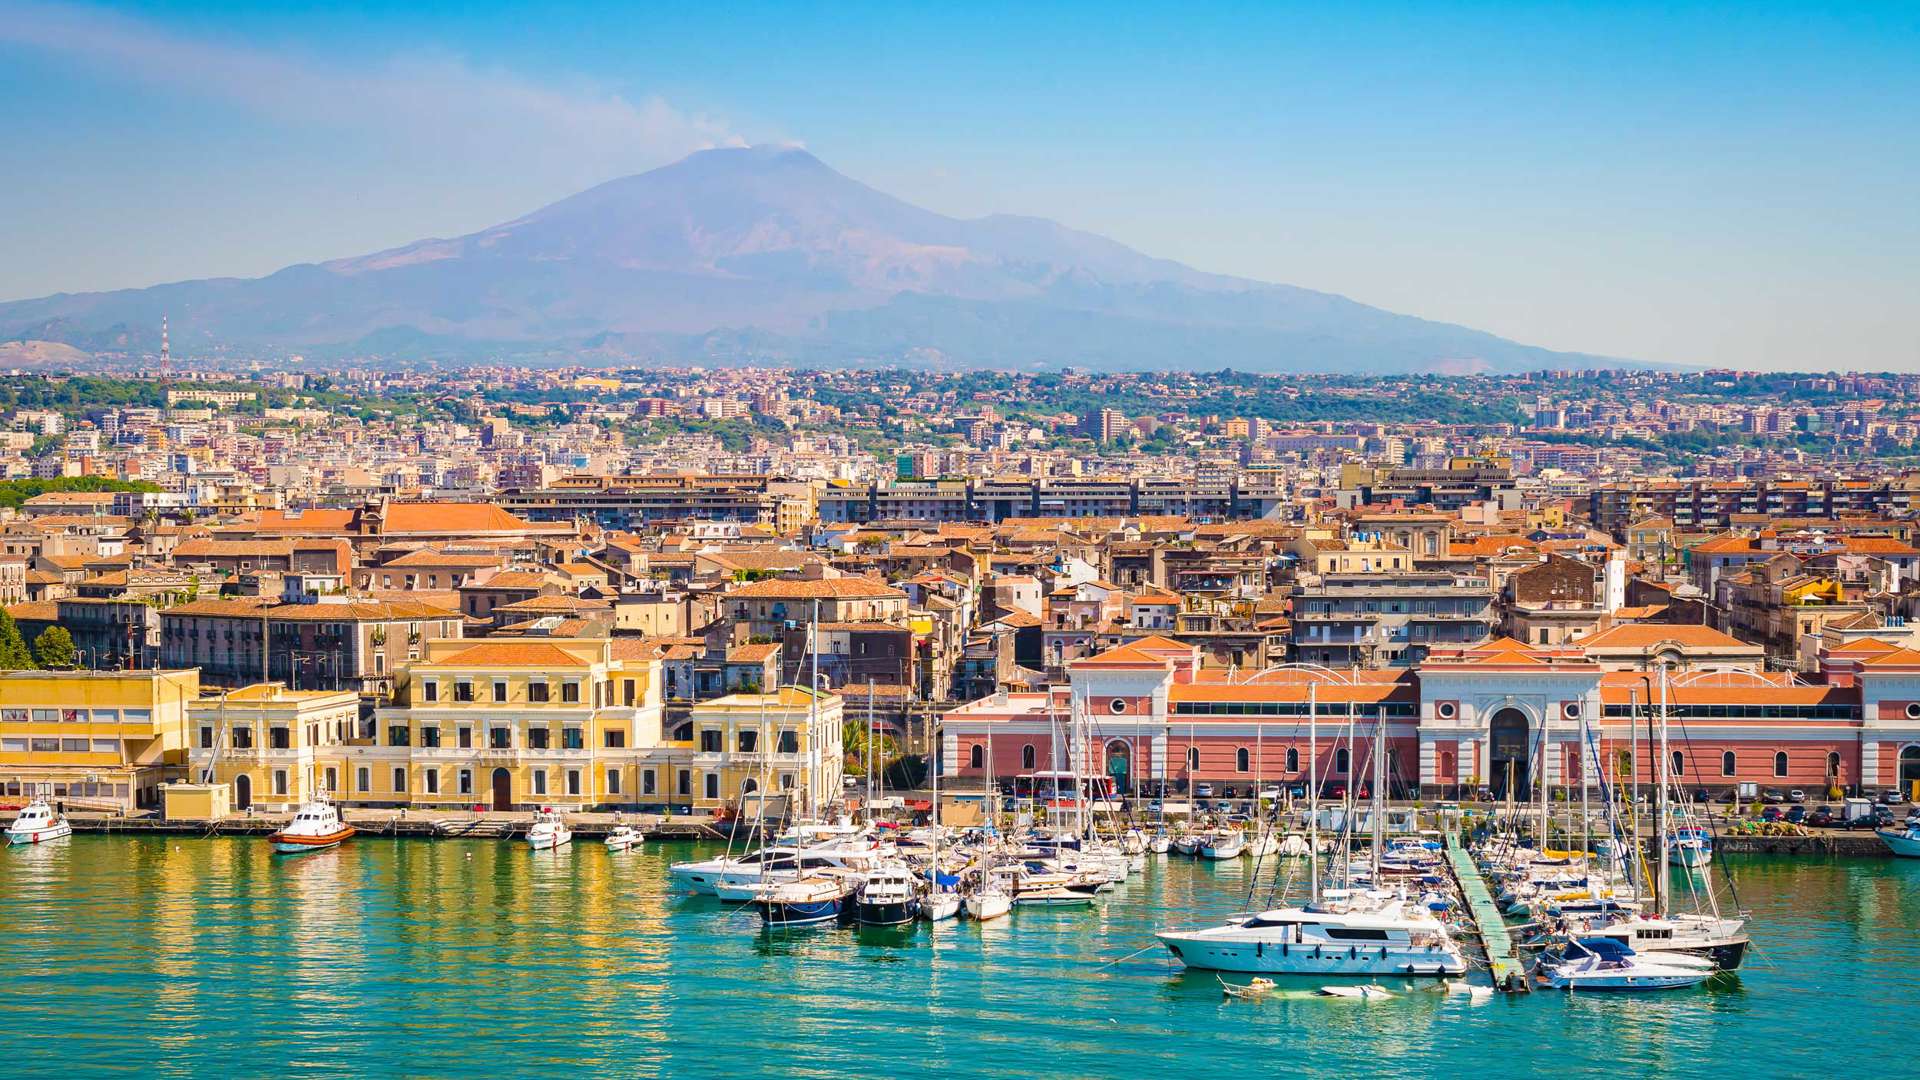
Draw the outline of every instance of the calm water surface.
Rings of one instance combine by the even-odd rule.
[[[1731,986],[1648,997],[1536,995],[1477,1003],[1429,992],[1373,1004],[1326,1000],[1224,1001],[1212,974],[1180,974],[1155,950],[1108,965],[1149,944],[1150,928],[1241,907],[1246,869],[1160,860],[1098,911],[1022,912],[984,928],[968,922],[902,931],[807,930],[765,937],[752,913],[672,893],[664,869],[696,849],[682,843],[611,855],[597,842],[537,856],[517,844],[360,839],[335,852],[276,860],[261,841],[82,836],[47,848],[0,851],[0,971],[5,971],[4,1067],[8,1075],[635,1076],[1421,1076],[1912,1076],[1920,985],[1920,862],[1776,859],[1733,862],[1742,902],[1756,913],[1755,952]]]

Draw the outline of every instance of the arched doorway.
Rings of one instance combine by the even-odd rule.
[[[1503,799],[1510,796],[1524,802],[1530,794],[1529,728],[1526,714],[1519,709],[1508,707],[1496,712],[1489,726],[1489,775],[1486,783],[1496,798]]]
[[[1915,783],[1920,783],[1920,745],[1908,745],[1901,750],[1898,763],[1899,786],[1903,794],[1912,797]]]
[[[241,810],[250,808],[252,801],[251,779],[249,774],[242,773],[235,776],[234,787],[235,808]]]
[[[509,770],[502,767],[494,770],[492,776],[492,808],[497,811],[505,811],[512,808],[512,778]]]
[[[1131,794],[1130,746],[1123,740],[1113,740],[1108,743],[1106,749],[1106,772],[1113,781],[1116,791],[1123,794]]]

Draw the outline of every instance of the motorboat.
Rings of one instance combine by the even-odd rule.
[[[1221,925],[1188,931],[1163,931],[1155,936],[1187,967],[1229,972],[1355,975],[1454,976],[1466,973],[1467,962],[1442,921],[1429,911],[1383,892],[1356,896],[1336,890],[1322,903],[1234,916]]]
[[[892,844],[879,844],[862,836],[839,837],[817,844],[802,846],[777,842],[744,855],[678,863],[669,867],[670,877],[694,892],[737,902],[752,901],[751,887],[780,876],[794,877],[829,868],[864,870],[895,853]]]
[[[1390,990],[1378,984],[1364,984],[1352,985],[1338,984],[1320,987],[1316,992],[1318,996],[1362,1000],[1374,1000],[1390,998],[1397,996]]]
[[[1731,971],[1739,967],[1749,944],[1744,920],[1703,914],[1675,914],[1664,918],[1635,916],[1584,928],[1578,935],[1581,939],[1606,938],[1655,960],[1662,960],[1671,954],[1686,954],[1711,960],[1718,969]]]
[[[1713,856],[1713,843],[1711,834],[1705,829],[1697,826],[1683,826],[1673,830],[1669,838],[1668,860],[1671,865],[1680,866],[1690,869],[1704,869],[1711,863]]]
[[[1152,853],[1158,855],[1168,854],[1173,848],[1173,839],[1165,833],[1157,833],[1148,840],[1147,849]]]
[[[1276,990],[1278,984],[1273,980],[1257,976],[1245,984],[1228,983],[1224,980],[1219,980],[1224,994],[1227,998],[1252,999],[1260,998]]]
[[[886,863],[867,872],[855,893],[855,918],[865,926],[895,926],[910,922],[916,917],[919,907],[912,871],[901,863]]]
[[[847,877],[837,874],[820,874],[789,880],[764,882],[755,887],[752,902],[759,908],[764,924],[770,928],[799,927],[839,922],[845,914],[855,886]]]
[[[536,851],[557,849],[572,843],[572,833],[561,814],[544,808],[536,813],[534,820],[526,835],[526,840],[532,850]]]
[[[36,799],[22,809],[7,830],[8,845],[38,844],[71,836],[73,831],[69,822],[43,799]]]
[[[1648,957],[1610,938],[1576,938],[1567,942],[1558,961],[1543,960],[1540,969],[1540,979],[1546,986],[1573,991],[1645,991],[1687,988],[1703,982],[1713,974],[1713,965],[1698,958],[1678,956]]]
[[[1283,858],[1307,858],[1313,853],[1308,839],[1299,833],[1290,833],[1281,840],[1278,853]]]
[[[1246,854],[1258,861],[1278,855],[1281,845],[1280,838],[1271,832],[1263,831],[1246,842]]]
[[[1888,829],[1876,830],[1876,834],[1882,839],[1897,856],[1912,858],[1920,858],[1920,827],[1910,826],[1903,829]]]
[[[335,847],[355,834],[355,828],[343,821],[336,807],[330,801],[319,799],[302,805],[283,828],[268,837],[275,852],[282,854],[301,854]]]
[[[642,834],[631,826],[622,824],[614,827],[604,840],[605,847],[613,851],[622,851],[631,849],[640,845],[643,840]]]

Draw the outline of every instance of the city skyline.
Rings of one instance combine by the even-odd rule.
[[[1889,6],[1832,16],[1780,7],[1732,21],[1697,12],[1667,18],[1475,8],[1450,14],[1362,11],[1342,19],[1284,11],[1174,19],[1142,14],[1093,27],[1077,11],[940,26],[928,17],[739,12],[734,25],[565,13],[354,10],[322,17],[300,11],[136,5],[117,13],[71,5],[6,3],[0,99],[20,103],[24,129],[9,149],[18,235],[39,257],[0,276],[6,298],[276,269],[480,227],[597,181],[660,164],[696,147],[744,142],[803,143],[883,188],[947,214],[1038,213],[1207,270],[1300,285],[1557,349],[1708,366],[1901,370],[1920,366],[1902,297],[1913,290],[1903,242],[1920,222],[1900,190],[1915,158],[1911,127],[1897,121],[1914,99],[1911,16]]]

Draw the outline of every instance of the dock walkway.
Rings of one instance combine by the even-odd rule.
[[[1515,993],[1525,991],[1528,987],[1524,966],[1519,957],[1515,943],[1479,869],[1456,835],[1449,834],[1447,846],[1448,856],[1461,891],[1472,913],[1474,925],[1489,961],[1494,987]]]

